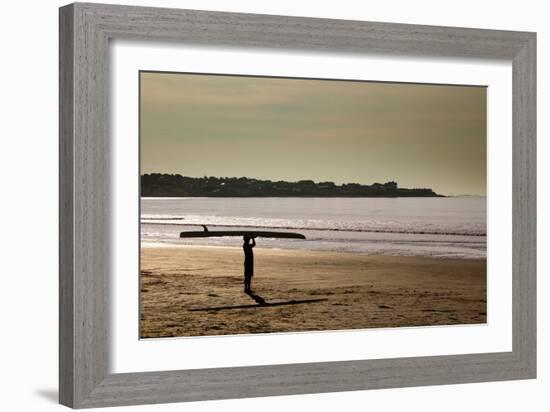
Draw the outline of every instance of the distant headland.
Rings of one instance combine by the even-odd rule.
[[[154,173],[141,175],[141,197],[148,197],[443,197],[429,188],[400,188],[396,182],[376,183],[369,185],[354,183],[346,183],[339,185],[329,181],[317,182],[310,180],[302,180],[294,182],[265,180],[243,177],[189,177],[176,174],[167,174]]]

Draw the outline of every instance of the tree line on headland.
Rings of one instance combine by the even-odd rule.
[[[243,177],[190,177],[177,174],[167,174],[154,173],[141,175],[141,197],[148,197],[442,197],[429,188],[399,188],[396,182],[376,183],[369,185],[354,183],[346,183],[339,185],[329,181],[315,183],[311,180],[302,180],[294,182],[265,180]]]

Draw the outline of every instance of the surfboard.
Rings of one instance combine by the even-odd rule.
[[[270,238],[302,239],[307,239],[304,235],[298,233],[288,232],[266,231],[257,231],[249,230],[245,231],[239,230],[208,230],[204,231],[188,231],[180,233],[180,238],[209,237],[227,237],[231,236],[238,237],[242,237],[246,235],[259,237]]]

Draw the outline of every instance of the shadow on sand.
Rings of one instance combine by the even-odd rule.
[[[271,302],[273,303],[266,302],[264,298],[258,295],[250,291],[245,293],[252,298],[257,304],[244,305],[211,307],[203,308],[199,308],[189,309],[189,311],[216,311],[223,310],[240,309],[253,308],[270,307],[291,305],[304,304],[314,303],[328,300],[327,298],[313,299],[298,300],[294,300],[278,302]]]
[[[267,305],[265,299],[258,295],[257,295],[252,291],[247,291],[249,292],[244,292],[249,296],[254,300],[255,300],[258,305]]]

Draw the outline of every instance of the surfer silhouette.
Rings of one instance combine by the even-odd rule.
[[[252,292],[251,287],[251,283],[253,275],[254,267],[253,249],[256,245],[255,236],[245,235],[243,237],[243,249],[245,257],[244,262],[244,290],[246,294]]]

